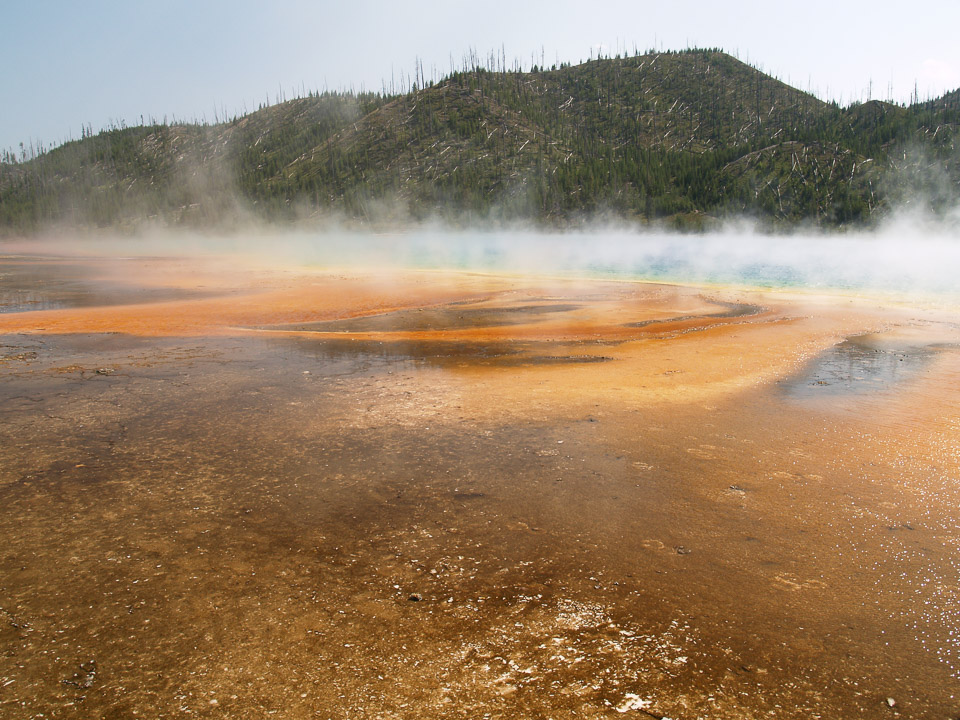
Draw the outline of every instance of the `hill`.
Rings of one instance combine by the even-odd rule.
[[[955,144],[960,118],[959,93],[908,108],[874,101],[845,108],[823,102],[717,50],[692,50],[594,60],[578,65],[509,73],[476,67],[398,95],[325,93],[287,101],[217,125],[162,125],[115,128],[62,145],[26,162],[0,164],[0,226],[7,232],[26,232],[51,223],[127,227],[144,223],[203,225],[241,223],[251,218],[287,222],[331,213],[359,224],[440,216],[452,221],[530,219],[547,224],[568,224],[601,212],[639,221],[668,221],[680,227],[700,227],[727,217],[749,215],[774,226],[808,222],[831,226],[873,222],[897,203],[915,202],[919,192],[934,210],[943,211],[955,202],[960,171]]]

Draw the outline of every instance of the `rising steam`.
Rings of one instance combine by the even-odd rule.
[[[314,231],[282,231],[262,227],[247,234],[211,235],[153,232],[135,238],[95,237],[20,241],[0,244],[0,252],[40,252],[64,254],[193,256],[216,255],[239,257],[254,264],[319,269],[447,269],[502,273],[594,276],[684,283],[885,293],[909,296],[960,298],[960,235],[956,216],[934,222],[917,215],[899,214],[877,230],[839,234],[801,232],[785,235],[764,234],[748,224],[735,224],[715,233],[689,235],[625,226],[597,226],[569,232],[544,232],[523,227],[492,231],[452,229],[436,224],[390,233],[371,233],[332,227]]]

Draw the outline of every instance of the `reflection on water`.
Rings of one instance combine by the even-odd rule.
[[[161,302],[174,300],[203,298],[212,294],[208,291],[193,289],[132,286],[98,277],[95,266],[61,262],[25,263],[0,259],[0,314],[69,308],[111,306]]]
[[[417,308],[355,318],[302,324],[275,326],[269,329],[331,333],[406,332],[441,330],[456,330],[468,328],[484,328],[526,324],[535,321],[538,317],[553,314],[570,312],[579,309],[581,305],[569,304],[545,304],[499,307],[462,307],[460,303],[437,307]]]
[[[887,390],[897,383],[912,379],[925,370],[938,353],[953,346],[941,344],[925,344],[915,345],[899,342],[877,335],[864,335],[847,339],[822,353],[800,374],[782,382],[781,386],[787,394],[795,397],[822,398],[840,395],[872,393]]]
[[[279,335],[270,341],[322,361],[324,369],[338,367],[337,361],[366,362],[372,367],[401,367],[409,363],[416,367],[429,366],[445,367],[474,366],[509,367],[599,363],[613,361],[611,357],[591,353],[578,344],[574,352],[563,353],[564,349],[571,350],[570,346],[558,348],[554,343],[540,342],[522,342],[496,343],[486,342],[399,340],[384,341],[360,339],[316,338]]]
[[[48,293],[42,291],[20,290],[0,290],[0,313],[9,313],[56,309],[67,307],[66,303],[53,300]]]
[[[81,266],[63,263],[23,264],[15,262],[0,262],[0,313],[6,313],[55,309],[83,304],[81,299],[91,290],[82,280],[90,274]]]

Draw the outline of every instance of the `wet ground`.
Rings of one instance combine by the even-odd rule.
[[[854,394],[865,395],[894,391],[900,384],[913,379],[929,369],[942,352],[956,352],[960,347],[955,342],[940,342],[935,332],[915,332],[911,334],[889,332],[849,337],[823,352],[802,373],[786,379],[781,385],[793,396],[814,398],[821,396],[832,397]],[[949,324],[940,330],[948,337],[955,334]]]
[[[640,284],[432,273],[358,274],[211,268],[179,260],[74,260],[73,292],[95,294],[99,277],[116,283],[105,306],[66,300],[37,313],[24,304],[0,317],[0,704],[0,717],[571,718],[960,718],[960,613],[958,571],[960,333],[950,312],[855,300]],[[19,258],[3,292],[38,293],[51,261]]]
[[[195,299],[209,294],[201,288],[187,289],[167,287],[147,287],[123,282],[116,278],[105,277],[94,267],[72,258],[7,256],[0,258],[0,313],[8,313],[78,307],[110,306],[156,302],[178,299]]]

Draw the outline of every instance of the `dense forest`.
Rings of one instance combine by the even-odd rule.
[[[844,108],[819,100],[717,50],[687,50],[591,60],[575,66],[534,67],[528,72],[471,66],[435,82],[414,81],[403,93],[311,93],[217,124],[157,124],[113,128],[28,156],[5,152],[0,163],[0,233],[26,233],[52,225],[133,228],[143,225],[235,226],[254,221],[301,222],[330,217],[354,224],[372,225],[439,218],[452,223],[529,221],[566,227],[602,215],[696,230],[733,217],[747,216],[773,228],[808,223],[832,229],[874,223],[897,208],[915,206],[943,215],[956,208],[960,187],[960,155],[956,147],[960,117],[960,91],[907,107],[873,100]]]

